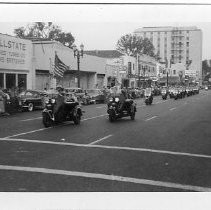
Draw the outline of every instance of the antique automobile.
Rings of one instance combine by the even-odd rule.
[[[87,89],[86,92],[87,94],[90,98],[90,102],[93,103],[104,103],[106,100],[106,98],[102,91],[99,89]]]
[[[19,94],[19,105],[22,110],[32,111],[36,109],[43,109],[45,104],[45,101],[48,96],[48,94],[47,93],[43,91],[29,90],[25,90]]]
[[[135,119],[136,105],[133,100],[134,99],[127,99],[123,102],[120,102],[120,97],[118,96],[114,96],[110,98],[107,105],[108,107],[107,112],[109,116],[109,121],[112,122],[113,122],[118,119],[124,117],[128,117],[128,116],[133,120]],[[122,103],[124,104],[121,104]]]
[[[58,97],[53,98],[49,98],[46,102],[45,107],[42,113],[42,120],[45,127],[49,127],[66,121],[73,121],[76,125],[80,124],[82,113],[82,111],[77,100],[77,98],[74,98],[73,94],[69,93],[64,95],[64,102],[60,105],[58,110],[56,112],[54,108],[59,102],[57,98]]]

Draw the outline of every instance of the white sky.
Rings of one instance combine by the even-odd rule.
[[[121,36],[132,32],[136,29],[145,26],[196,26],[202,30],[203,34],[203,59],[211,59],[211,5],[89,5],[75,5],[71,4],[67,5],[4,5],[4,4],[0,6],[0,33],[4,33],[12,35],[14,28],[21,26],[26,26],[28,22],[39,21],[51,21],[61,26],[64,31],[72,33],[76,40],[76,44],[80,45],[82,42],[85,46],[85,50],[101,49],[114,49],[118,40]]]

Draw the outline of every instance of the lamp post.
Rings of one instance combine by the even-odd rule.
[[[143,70],[144,82],[144,88],[146,88],[146,80],[145,76],[146,66],[147,65],[143,66]]]
[[[82,43],[80,46],[80,50],[78,50],[76,45],[75,44],[71,47],[73,47],[74,55],[75,58],[76,56],[77,60],[77,76],[78,88],[80,88],[80,57],[83,57],[84,46]]]

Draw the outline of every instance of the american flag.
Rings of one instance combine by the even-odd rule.
[[[69,69],[69,67],[62,62],[59,58],[57,54],[55,56],[54,74],[56,76],[63,77],[65,71]]]

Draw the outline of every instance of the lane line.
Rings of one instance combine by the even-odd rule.
[[[21,120],[19,121],[25,122],[26,121],[30,121],[40,119],[43,117],[38,117],[36,118],[32,118]]]
[[[89,145],[93,145],[99,142],[109,138],[114,135],[111,134],[109,135],[104,137],[90,143]]]
[[[152,120],[153,119],[158,117],[156,116],[154,116],[145,120],[146,121]]]
[[[99,115],[97,116],[84,119],[80,120],[83,121],[99,118],[105,116],[109,115],[107,114],[102,114],[104,115]]]
[[[60,142],[52,141],[38,140],[20,139],[16,139],[0,138],[0,141],[15,142],[23,142],[39,144],[62,145],[60,146],[73,146],[78,147],[93,148],[108,149],[121,150],[130,151],[145,152],[154,153],[172,155],[179,156],[183,156],[200,158],[204,158],[211,159],[211,155],[197,154],[193,153],[179,152],[173,151],[159,150],[143,148],[124,147],[116,146],[99,145],[81,144],[76,143]]]
[[[129,183],[144,185],[156,186],[160,187],[177,189],[184,190],[192,191],[205,192],[211,192],[211,188],[198,186],[188,185],[176,183],[160,181],[153,180],[143,179],[128,177],[114,175],[110,175],[97,173],[82,172],[76,171],[71,171],[45,168],[31,167],[13,166],[5,165],[0,165],[0,170],[13,171],[20,171],[24,172],[41,173],[46,174],[61,175],[79,177],[94,179],[106,180],[111,181],[115,181]]]
[[[48,128],[43,128],[30,131],[17,134],[16,134],[9,136],[3,138],[8,138],[15,137],[23,135],[32,133],[45,130],[54,128],[55,127],[50,127]],[[107,114],[103,114],[105,115],[101,115],[97,116],[84,119],[80,120],[83,121],[94,119],[105,116],[107,116]],[[73,122],[66,122],[62,124],[55,126],[57,127],[70,124]]]
[[[99,107],[95,107],[98,108],[105,108],[107,106],[97,106]]]
[[[176,109],[176,107],[175,107],[174,107],[169,110],[171,111]]]

